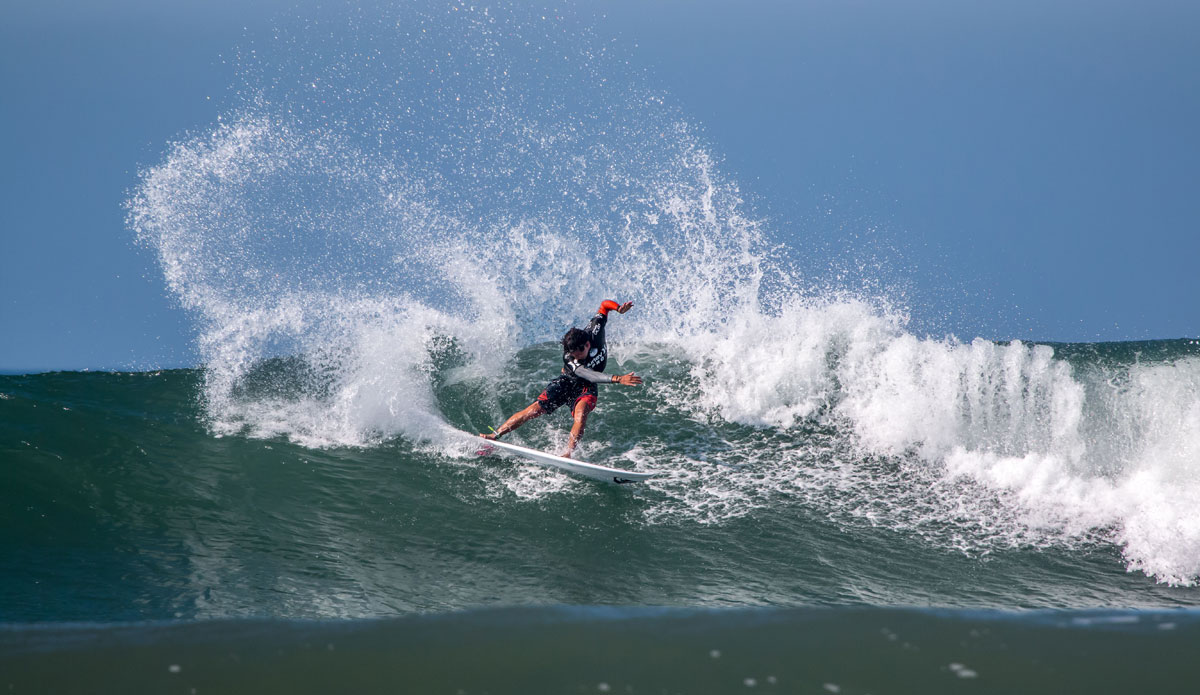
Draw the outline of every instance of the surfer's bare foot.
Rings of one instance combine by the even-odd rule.
[[[494,433],[482,433],[478,435],[485,440],[496,440],[498,437],[498,435]]]

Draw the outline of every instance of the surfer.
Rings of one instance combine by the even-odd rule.
[[[610,376],[604,374],[608,356],[605,335],[605,327],[610,310],[623,315],[633,307],[632,301],[621,304],[605,299],[585,329],[573,327],[562,337],[563,365],[561,375],[553,379],[532,404],[513,415],[492,433],[479,435],[485,439],[495,440],[519,427],[530,420],[551,413],[566,403],[572,403],[573,424],[564,457],[570,458],[585,428],[588,415],[597,403],[597,383],[615,383],[630,386],[641,385],[642,379],[633,373]]]

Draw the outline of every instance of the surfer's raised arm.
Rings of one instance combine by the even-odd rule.
[[[643,383],[641,378],[631,371],[630,373],[622,375],[615,375],[611,377],[611,383],[615,383],[630,386],[635,386]],[[605,300],[601,306],[601,312],[614,309],[620,314],[628,312],[633,306],[633,302],[629,302],[619,305],[614,301],[610,300]]]
[[[619,304],[612,300],[604,300],[599,308],[597,313],[607,316],[609,310],[616,310],[619,314],[623,314],[630,310],[633,306],[633,302],[627,302],[623,304]]]

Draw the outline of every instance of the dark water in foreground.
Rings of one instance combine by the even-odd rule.
[[[1200,669],[1188,655],[1200,641],[1200,622],[1194,612],[1043,612],[1018,614],[977,611],[924,611],[864,608],[703,611],[677,609],[545,608],[491,611],[382,620],[327,622],[245,620],[99,626],[83,625],[0,628],[0,672],[10,692],[202,692],[657,693],[922,693],[1193,692]]]

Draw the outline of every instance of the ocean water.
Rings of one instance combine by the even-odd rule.
[[[465,357],[448,345],[432,350],[423,370],[432,417],[445,423],[425,438],[348,427],[335,402],[365,384],[330,384],[296,359],[265,360],[245,375],[225,422],[203,397],[209,378],[203,369],[132,373],[62,373],[0,376],[0,511],[0,679],[18,693],[161,690],[241,692],[409,689],[413,692],[726,692],[762,687],[787,692],[903,692],[907,689],[1060,692],[1064,689],[1189,691],[1197,676],[1193,660],[1173,656],[1197,641],[1196,542],[1185,451],[1197,410],[1195,386],[1181,403],[1162,396],[1187,391],[1199,365],[1192,342],[1057,346],[927,343],[898,332],[867,360],[878,364],[893,350],[930,350],[938,378],[962,385],[944,422],[916,404],[926,389],[889,395],[930,368],[920,361],[888,376],[872,372],[864,395],[844,370],[814,412],[779,425],[727,418],[696,397],[721,363],[684,359],[665,346],[622,346],[617,365],[648,375],[641,389],[612,387],[604,391],[579,454],[592,460],[663,472],[645,485],[608,486],[500,457],[479,458],[453,428],[479,430],[527,402],[558,358],[553,344],[518,349],[503,380],[464,374]],[[561,414],[536,420],[512,436],[547,449],[563,445],[569,418]],[[886,420],[855,419],[860,399],[893,398]],[[923,434],[901,446],[867,436],[896,437],[894,418]],[[1074,431],[1055,431],[1054,407],[1076,408],[1059,415]],[[756,418],[778,410],[785,400],[769,396]],[[928,450],[948,430],[953,443]]]
[[[477,8],[455,3],[396,8],[367,6],[282,23],[272,39],[238,54],[240,83],[221,122],[172,144],[126,201],[132,235],[155,253],[169,288],[193,322],[203,365],[188,370],[0,375],[0,678],[11,692],[217,692],[332,691],[479,692],[1192,692],[1200,669],[1181,655],[1197,644],[1200,567],[1200,340],[1066,345],[935,336],[917,330],[886,266],[837,267],[814,277],[802,236],[782,238],[747,203],[698,127],[629,67],[619,44],[597,34],[579,9]],[[643,374],[644,387],[604,386],[577,457],[662,474],[645,484],[609,487],[502,457],[476,458],[471,437],[528,404],[560,367],[556,339],[608,297],[636,307],[609,322],[610,372]],[[561,412],[523,427],[510,440],[551,451],[564,445],[569,423]]]

